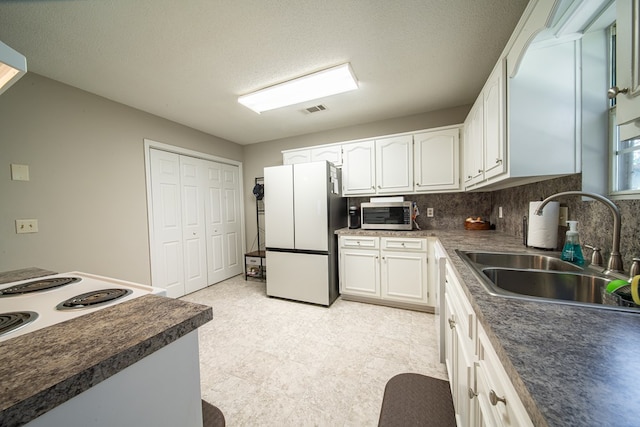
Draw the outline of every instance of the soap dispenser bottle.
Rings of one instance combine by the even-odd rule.
[[[569,225],[569,229],[566,233],[565,241],[561,256],[562,260],[571,262],[578,265],[584,265],[584,258],[580,244],[579,239],[579,234],[577,230],[578,221],[566,221]]]

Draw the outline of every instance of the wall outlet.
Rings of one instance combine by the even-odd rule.
[[[427,208],[427,217],[433,217],[434,215],[434,209],[432,208]]]
[[[560,207],[559,210],[559,225],[562,226],[567,226],[566,222],[568,219],[568,207]]]
[[[23,219],[21,220],[16,220],[16,234],[31,233],[38,233],[38,219]]]
[[[498,218],[503,218],[503,209],[501,205],[498,209]]]

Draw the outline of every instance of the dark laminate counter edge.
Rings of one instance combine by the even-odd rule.
[[[636,425],[640,415],[640,371],[637,367],[637,356],[640,352],[640,314],[541,302],[522,301],[492,296],[488,294],[473,272],[455,253],[455,249],[499,251],[542,252],[523,247],[521,239],[497,231],[430,230],[403,232],[383,232],[342,229],[335,234],[417,237],[437,237],[443,245],[467,296],[523,403],[535,426],[565,426]]]
[[[0,396],[0,426],[18,426],[30,421],[187,334],[212,319],[212,307],[153,295],[145,295],[65,322],[32,332],[0,343],[0,377],[2,381],[2,392]]]
[[[32,267],[28,268],[3,272],[0,272],[0,284],[15,282],[28,279],[32,279],[44,276],[56,274],[56,272],[51,271],[39,268]]]

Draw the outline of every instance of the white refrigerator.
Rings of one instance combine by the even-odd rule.
[[[346,199],[341,197],[340,171],[331,163],[323,161],[270,167],[264,168],[264,193],[266,256],[268,268],[266,283],[266,293],[270,296],[329,306],[339,296],[338,283],[338,245],[335,230],[347,226]]]

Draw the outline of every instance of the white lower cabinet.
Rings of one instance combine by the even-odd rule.
[[[346,297],[363,297],[370,300],[377,300],[385,302],[426,306],[430,305],[428,284],[427,265],[427,238],[398,238],[367,236],[340,236],[340,293]]]
[[[443,310],[441,326],[444,337],[444,358],[449,378],[457,425],[461,427],[508,426],[533,426],[532,422],[489,340],[487,335],[479,322],[449,262],[447,262]]]
[[[482,327],[478,325],[478,360],[475,365],[476,388],[478,408],[477,416],[478,420],[477,425],[485,426],[533,426],[530,418],[527,413],[498,357]]]
[[[379,240],[377,237],[364,237],[342,236],[340,239],[340,290],[341,294],[376,298],[380,298]]]
[[[474,373],[475,338],[475,315],[467,300],[461,295],[462,290],[451,270],[451,266],[447,264],[445,278],[444,312],[445,330],[444,334],[446,346],[445,351],[445,358],[454,406],[457,426],[474,426],[477,401],[475,398]]]

